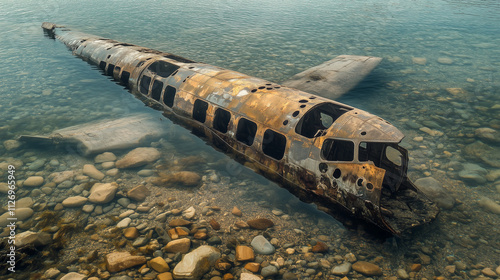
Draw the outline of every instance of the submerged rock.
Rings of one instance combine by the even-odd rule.
[[[106,255],[106,267],[109,272],[117,272],[128,268],[146,263],[146,258],[143,256],[133,256],[128,252],[114,252]]]
[[[347,275],[350,271],[352,266],[351,263],[347,262],[335,267],[331,270],[332,275],[333,274],[339,276],[343,276]]]
[[[138,185],[127,192],[127,197],[128,197],[137,201],[141,201],[145,200],[147,196],[149,196],[151,192],[149,190],[146,186],[142,185]]]
[[[83,168],[83,174],[88,176],[94,179],[98,180],[102,180],[105,176],[102,172],[97,169],[94,165],[90,164],[85,164]]]
[[[179,263],[175,267],[173,271],[173,275],[175,279],[182,280],[196,280],[201,279],[202,276],[211,269],[211,268],[220,257],[221,255],[218,249],[214,247],[205,245],[199,247],[191,252],[185,255]]]
[[[378,276],[382,275],[382,271],[380,267],[377,265],[364,261],[358,261],[352,265],[352,269],[366,276]]]
[[[254,237],[252,241],[251,240],[251,245],[254,250],[257,254],[269,255],[274,253],[275,249],[273,245],[263,236],[261,235],[257,235],[259,236]]]
[[[46,232],[38,232],[26,231],[16,235],[16,241],[15,246],[20,247],[31,245],[37,247],[41,247],[50,244],[52,241],[52,235]]]
[[[269,228],[274,226],[274,224],[271,220],[264,218],[258,218],[256,219],[248,220],[247,223],[251,228],[257,229],[261,230]]]
[[[63,200],[62,205],[65,207],[78,207],[84,205],[88,200],[88,198],[80,196],[72,196],[74,197],[65,198],[67,199]]]
[[[95,163],[111,162],[116,161],[117,158],[116,157],[113,153],[109,152],[104,152],[104,153],[97,155],[94,160]]]
[[[4,148],[8,151],[14,150],[20,147],[22,143],[16,140],[7,140],[3,142]]]
[[[29,177],[24,181],[23,186],[28,187],[38,187],[42,185],[44,181],[44,178],[40,176],[33,176]]]
[[[486,177],[487,173],[487,170],[476,164],[471,163],[467,163],[463,165],[463,169],[458,173],[459,177],[465,180],[473,183],[482,184],[486,182],[487,181]]]
[[[475,136],[483,140],[494,143],[500,143],[500,132],[494,129],[488,128],[479,128],[475,130]]]
[[[500,214],[500,204],[497,203],[490,199],[486,197],[481,197],[481,198],[478,203],[482,207],[486,210],[492,213],[496,214]]]
[[[480,160],[493,167],[500,168],[500,147],[492,147],[483,143],[484,142],[477,141],[471,144],[470,144],[465,147],[465,153],[470,156],[474,157]]]
[[[435,179],[431,177],[424,178],[416,179],[415,184],[418,188],[420,190],[432,201],[436,203],[440,208],[449,209],[453,207],[455,203],[455,199],[451,196],[449,191],[443,188],[441,183]]]
[[[138,148],[133,150],[128,153],[122,158],[116,162],[116,167],[120,169],[138,167],[154,162],[160,158],[160,152],[156,148],[146,147]]]
[[[115,194],[118,188],[118,184],[114,182],[112,183],[97,183],[93,185],[90,191],[89,201],[95,203],[100,204],[104,204],[109,202],[114,199]]]

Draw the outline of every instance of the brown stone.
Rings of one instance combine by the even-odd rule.
[[[193,186],[197,186],[200,184],[201,180],[201,176],[198,174],[194,172],[188,171],[177,171],[179,172],[175,172],[168,174],[161,173],[159,174],[160,176],[159,181],[154,182],[157,184],[164,185],[162,184],[171,185],[180,184],[189,187]]]
[[[238,208],[235,206],[234,206],[231,212],[234,215],[240,217],[242,216],[242,211]]]
[[[497,274],[490,268],[485,268],[481,271],[482,273],[483,274],[488,277],[495,278],[497,277]]]
[[[246,269],[254,273],[258,273],[258,272],[260,268],[260,264],[258,263],[252,262],[247,263],[244,267]]]
[[[143,201],[147,198],[146,197],[150,195],[150,191],[149,190],[146,186],[142,185],[138,185],[127,192],[127,195],[128,197],[137,201]]]
[[[412,264],[411,267],[411,271],[416,272],[420,271],[422,267],[422,265],[420,264]]]
[[[215,268],[220,271],[226,271],[230,269],[232,265],[224,259],[218,259],[215,264]]]
[[[149,266],[159,273],[168,272],[170,269],[169,265],[166,262],[162,257],[157,257],[153,259],[152,259],[148,262]]]
[[[242,221],[237,221],[235,224],[235,226],[242,229],[245,228],[249,228],[249,226],[246,222]]]
[[[253,249],[247,246],[237,246],[236,249],[236,260],[239,261],[253,261],[254,259],[255,258]]]
[[[143,256],[133,256],[128,252],[114,252],[106,255],[106,267],[109,272],[117,272],[128,268],[146,263],[146,258]]]
[[[235,279],[233,275],[230,273],[226,273],[225,275],[224,273],[223,280],[231,280]]]
[[[188,226],[192,224],[192,222],[182,219],[175,219],[169,222],[169,224],[170,227],[177,227]]]
[[[329,248],[324,242],[318,241],[312,248],[312,252],[317,253],[323,253],[328,251],[329,249]]]
[[[140,148],[136,148],[128,153],[121,159],[116,162],[116,167],[120,169],[127,168],[132,168],[142,166],[154,162],[160,158],[160,153],[157,149],[148,147],[144,147]]]
[[[166,252],[173,253],[177,253],[179,252],[183,254],[188,252],[190,248],[191,243],[190,239],[186,238],[181,238],[183,239],[179,239],[168,242],[167,244],[164,248]]]
[[[134,239],[138,237],[139,235],[139,231],[134,227],[130,227],[123,230],[123,235],[128,239]]]
[[[168,232],[167,232],[171,239],[174,240],[179,238],[179,234],[178,236],[176,229],[174,228],[170,229],[169,228]]]
[[[220,230],[221,227],[219,223],[213,219],[212,218],[209,222],[210,226],[215,230]]]
[[[208,237],[207,233],[202,231],[199,231],[194,234],[194,238],[200,240],[204,240],[208,238]]]
[[[247,223],[251,228],[262,230],[272,227],[274,224],[271,220],[264,218],[258,218],[256,219],[248,220]]]
[[[352,269],[366,276],[378,276],[382,275],[382,271],[380,267],[377,265],[364,261],[358,261],[352,265]]]
[[[189,235],[189,231],[186,231],[185,228],[181,227],[176,227],[175,230],[178,236],[181,237],[187,236]]]
[[[165,272],[157,275],[157,280],[173,280],[173,278],[172,273],[169,272]]]

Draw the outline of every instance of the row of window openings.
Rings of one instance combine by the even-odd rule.
[[[113,75],[115,70],[119,73],[119,77],[118,79],[124,86],[128,88],[129,86],[129,82],[130,74],[129,72],[124,70],[122,72],[120,67],[113,64],[106,64],[106,62],[102,60],[99,64],[99,68],[104,71],[105,74],[112,77],[115,75]],[[121,70],[121,75],[120,73]]]
[[[396,165],[401,167],[402,163],[401,153],[397,150],[390,146],[386,146],[386,144],[382,143],[361,142],[359,146],[358,155],[358,161],[373,161],[376,166],[380,166],[381,161],[383,159],[381,155]],[[321,151],[321,155],[324,160],[331,161],[344,161],[349,162],[354,160],[354,156],[355,146],[353,141],[328,139],[324,141]]]
[[[286,136],[269,129],[267,129],[264,134],[262,145],[262,149],[265,154],[277,160],[281,160],[284,155],[286,144]],[[239,119],[236,131],[236,140],[248,146],[253,145],[257,130],[257,124],[254,122],[245,118],[241,118]],[[231,113],[228,111],[221,108],[217,108],[214,115],[213,128],[219,132],[226,133],[231,119]],[[193,109],[193,119],[203,123],[206,121],[206,113],[208,109],[208,102],[199,99],[195,101]]]
[[[163,103],[167,106],[171,108],[173,105],[176,93],[176,88],[169,85],[168,84],[165,88],[163,96]],[[155,100],[160,102],[162,94],[164,83],[158,80],[154,80],[151,91],[151,97]],[[151,83],[151,77],[144,75],[141,79],[139,86],[139,91],[144,95],[149,95],[149,87]]]

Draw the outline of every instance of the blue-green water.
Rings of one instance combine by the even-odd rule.
[[[237,201],[231,203],[220,201],[218,205],[227,206],[249,203],[248,213],[264,211],[266,205],[284,210],[297,221],[296,225],[284,223],[281,232],[293,232],[294,227],[310,234],[299,238],[298,247],[307,245],[309,240],[321,234],[330,236],[331,251],[324,258],[351,252],[370,261],[380,254],[385,258],[379,263],[386,276],[395,276],[398,268],[408,269],[412,263],[422,263],[421,254],[431,255],[431,260],[415,278],[436,276],[470,278],[485,267],[495,269],[500,263],[500,215],[477,203],[483,196],[499,203],[500,197],[500,5],[497,1],[327,1],[187,1],[1,1],[0,6],[0,142],[26,134],[47,134],[56,129],[100,119],[125,116],[133,112],[153,111],[91,66],[74,57],[62,43],[45,38],[40,26],[43,21],[55,22],[80,31],[168,52],[277,82],[341,54],[380,56],[384,59],[368,78],[340,101],[376,114],[396,125],[407,136],[403,143],[410,151],[410,178],[415,179],[431,176],[438,180],[459,202],[453,209],[444,211],[431,227],[400,240],[390,240],[380,244],[343,228],[330,218],[293,198],[272,184],[249,172],[241,178],[240,167],[181,128],[173,127],[165,148],[172,160],[190,155],[203,156],[207,162],[200,170],[201,175],[218,174],[227,180],[227,191],[214,192],[214,196],[234,196]],[[61,167],[44,169],[48,173],[81,167],[87,159],[65,151],[26,149],[8,150],[0,144],[0,164],[23,161],[18,173],[21,180],[36,173],[25,167],[38,158],[60,160]],[[307,278],[304,267],[290,265],[284,268]],[[56,192],[35,198],[48,202],[65,193]],[[69,244],[61,259],[75,256]],[[133,180],[130,174],[122,174],[121,181]],[[445,268],[452,265],[459,267],[452,274]],[[315,269],[328,275],[329,268]],[[201,202],[212,198],[198,197],[194,199]],[[489,140],[484,134],[485,128],[492,135]],[[478,141],[487,146],[471,146]],[[253,184],[262,187],[252,191]],[[31,195],[29,189],[21,195]],[[299,256],[289,256],[295,261]],[[456,261],[465,263],[463,268]]]

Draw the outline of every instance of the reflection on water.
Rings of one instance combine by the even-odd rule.
[[[498,3],[494,1],[354,1],[350,3],[325,1],[255,1],[251,2],[207,1],[195,5],[152,1],[133,3],[69,2],[51,1],[0,2],[2,77],[0,87],[0,166],[2,178],[6,178],[8,164],[14,164],[19,182],[35,175],[45,179],[41,186],[18,188],[17,199],[25,198],[19,207],[32,209],[34,213],[18,225],[17,234],[27,231],[46,232],[57,236],[52,244],[19,253],[20,271],[34,268],[34,278],[52,267],[63,273],[73,271],[106,279],[105,255],[114,251],[134,251],[151,258],[162,255],[173,268],[180,260],[180,255],[161,250],[167,243],[154,229],[192,206],[197,210],[193,220],[202,229],[204,221],[216,220],[222,226],[218,232],[207,226],[210,243],[222,249],[232,266],[229,272],[237,276],[245,265],[234,261],[234,243],[247,244],[262,231],[238,228],[235,223],[261,217],[272,219],[276,225],[263,234],[276,246],[277,254],[258,255],[263,267],[269,264],[279,267],[280,278],[289,272],[304,280],[333,276],[332,270],[343,263],[364,260],[379,266],[386,277],[415,277],[476,278],[482,275],[495,278],[500,250],[499,229],[500,171],[500,101],[498,71],[500,64]],[[57,129],[101,119],[122,117],[139,112],[147,112],[169,122],[91,66],[72,56],[61,43],[43,37],[40,25],[44,20],[64,24],[74,29],[121,41],[150,47],[277,82],[341,54],[382,56],[383,61],[366,80],[339,101],[377,114],[405,132],[404,146],[410,151],[410,178],[433,177],[458,201],[452,209],[444,209],[436,222],[400,239],[375,240],[361,230],[347,229],[331,218],[211,148],[182,128],[169,125],[169,135],[150,144],[162,153],[161,160],[138,169],[114,170],[115,159],[98,163],[68,146],[53,148],[17,147],[16,138],[21,135],[46,135]],[[101,205],[88,203],[74,208],[62,207],[62,201],[73,196],[88,197],[90,190],[89,177],[81,172],[85,164],[94,164],[105,177],[102,182],[118,182],[119,190],[112,201]],[[165,187],[152,184],[150,178],[188,170],[203,177],[201,187]],[[138,228],[140,237],[129,241],[114,227],[128,216],[131,220],[129,227]],[[127,199],[127,191],[144,183],[152,192],[144,202]],[[128,271],[135,277],[155,278],[157,271],[132,268]],[[320,241],[329,246],[328,252],[311,254],[309,250]],[[56,184],[52,182],[66,170],[75,173]],[[242,218],[230,213],[235,205],[243,212]],[[223,276],[227,271],[213,270],[209,277]],[[350,267],[348,277],[364,277]],[[209,241],[192,237],[195,246]],[[144,236],[147,246],[136,241]],[[7,199],[4,195],[0,201],[6,207]],[[119,159],[128,151],[116,152]],[[254,273],[262,275],[272,267]],[[32,266],[41,260],[44,266]]]

